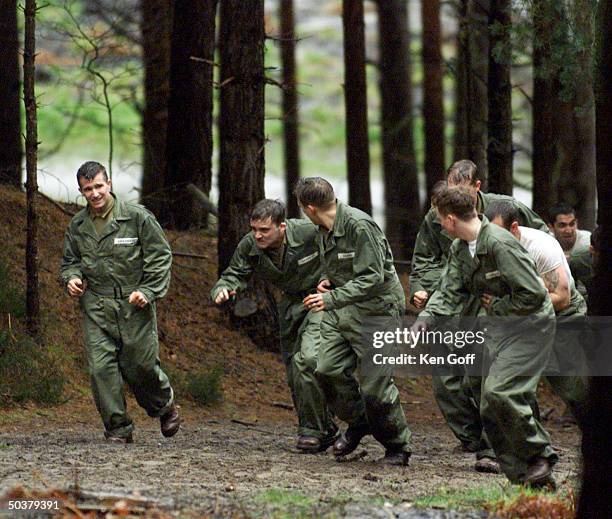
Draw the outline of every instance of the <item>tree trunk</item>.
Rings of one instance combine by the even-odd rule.
[[[142,16],[141,27],[144,65],[145,69],[144,90],[145,103],[142,122],[143,158],[143,170],[141,196],[141,202],[159,218],[161,218],[165,172],[167,167],[166,146],[168,115],[170,56],[170,35],[172,24],[171,0],[140,0]]]
[[[19,93],[20,85],[18,56],[19,50],[17,15],[17,0],[0,0],[0,79],[0,131],[3,143],[0,147],[0,183],[19,186],[21,182],[21,161],[22,157],[20,115],[20,100]]]
[[[555,138],[555,111],[558,107],[557,96],[559,86],[554,78],[544,72],[546,64],[550,58],[552,42],[551,37],[556,21],[550,15],[550,2],[556,0],[534,0],[533,7],[533,22],[534,26],[533,57],[534,76],[533,95],[533,205],[534,211],[544,217],[548,214],[548,210],[556,201],[553,196],[553,189],[552,182],[557,153]]]
[[[38,145],[37,122],[37,109],[35,93],[35,53],[36,45],[35,34],[36,0],[26,0],[25,7],[25,20],[24,57],[24,101],[26,113],[26,164],[27,180],[26,185],[27,207],[26,265],[27,282],[26,297],[26,316],[28,333],[33,337],[38,337],[40,333],[40,315],[38,269],[38,222],[36,206],[36,196],[38,191],[37,178],[37,151]]]
[[[219,207],[218,256],[220,273],[226,268],[239,241],[249,229],[249,214],[255,203],[264,197],[264,150],[265,146],[264,121],[264,0],[223,0],[221,4],[220,31],[221,86],[219,126],[220,136]]]
[[[490,0],[468,0],[467,16],[468,24],[468,72],[467,76],[468,112],[468,139],[469,157],[477,166],[484,190],[487,190],[488,167],[487,158],[488,136],[488,91],[487,87],[488,79],[489,46],[488,29],[488,14],[490,10]]]
[[[206,222],[207,215],[200,204],[186,189],[190,182],[208,195],[211,187],[212,168],[213,65],[215,41],[215,23],[217,0],[174,0],[170,71],[170,90],[168,102],[167,165],[165,187],[168,203],[164,212],[164,221],[176,229],[187,229],[191,227],[198,227]]]
[[[489,16],[489,31],[490,37],[488,83],[488,144],[487,157],[489,181],[488,188],[489,192],[512,195],[513,191],[512,117],[511,52],[511,0],[491,0]]]
[[[582,55],[584,66],[581,80],[574,83],[570,94],[561,99],[560,93],[562,89],[561,71],[553,56],[555,49],[570,45],[568,13],[564,11],[564,5],[553,0],[535,0],[533,4],[534,38],[533,175],[534,210],[545,216],[551,206],[563,201],[575,207],[581,227],[591,228],[594,223],[595,198],[595,125],[593,103],[593,82],[589,64],[591,60],[587,50]],[[583,31],[586,39],[591,32],[588,9],[584,6],[585,12],[580,14],[577,21],[582,24],[571,29]]]
[[[239,241],[249,229],[249,214],[255,203],[264,197],[264,154],[265,146],[264,123],[264,0],[222,0],[220,22],[221,91],[219,124],[220,140],[218,247],[219,274],[226,268]],[[260,348],[277,350],[279,345],[277,316],[273,294],[263,282],[255,280],[244,295],[257,301],[257,312],[250,317],[233,319]]]
[[[596,156],[595,105],[592,68],[591,64],[593,60],[590,49],[594,30],[591,14],[591,0],[575,0],[573,22],[574,30],[587,43],[586,48],[580,53],[579,62],[584,66],[580,81],[574,82],[575,92],[569,104],[570,138],[566,152],[566,166],[562,169],[557,190],[559,199],[567,202],[575,208],[580,227],[590,229],[594,227],[596,219]]]
[[[369,170],[370,166],[367,109],[367,95],[365,61],[365,37],[363,0],[343,0],[343,23],[345,79],[344,88],[345,94],[347,171],[349,192],[349,204],[371,214],[372,210],[370,189]]]
[[[453,156],[455,161],[466,159],[469,157],[468,115],[468,61],[469,57],[468,42],[469,26],[467,18],[467,8],[468,0],[459,0],[457,8],[458,30],[456,41],[455,102],[454,150]],[[421,0],[425,2],[428,0]]]
[[[443,100],[443,74],[441,48],[440,19],[440,0],[421,0],[422,20],[422,50],[424,74],[423,89],[423,112],[425,136],[425,171],[428,199],[431,197],[433,187],[436,182],[445,178],[445,124]]]
[[[600,0],[598,10],[597,74],[595,84],[596,134],[597,191],[598,195],[598,221],[602,231],[600,268],[595,269],[593,286],[600,288],[595,291],[602,299],[594,301],[590,292],[589,308],[596,308],[596,315],[612,316],[612,273],[609,267],[612,263],[612,178],[612,148],[609,143],[612,132],[612,82],[609,75],[612,65],[612,0]],[[577,514],[577,519],[588,519],[607,516],[612,506],[612,495],[610,491],[610,475],[612,471],[612,458],[609,438],[609,434],[612,429],[612,377],[593,377],[590,381],[590,385],[586,419],[588,426],[584,428],[582,440],[583,476]]]
[[[396,259],[401,260],[410,260],[417,229],[414,223],[422,217],[420,208],[417,169],[414,149],[413,128],[409,30],[407,5],[406,0],[378,0],[378,13],[380,56],[379,61],[381,101],[381,115],[385,201],[385,212],[386,234]]]
[[[298,98],[296,80],[294,17],[293,0],[280,0],[280,6],[279,15],[281,27],[281,57],[283,73],[283,86],[282,97],[284,140],[284,156],[286,187],[286,200],[288,216],[296,219],[300,214],[296,198],[292,191],[300,176],[298,109]]]

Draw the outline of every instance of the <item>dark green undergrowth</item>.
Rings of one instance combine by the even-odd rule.
[[[14,337],[7,331],[0,331],[0,405],[5,407],[17,403],[33,402],[44,405],[54,405],[63,402],[65,379],[62,371],[57,348],[44,346],[27,337]]]
[[[203,406],[211,406],[219,402],[223,399],[223,390],[222,386],[223,370],[220,366],[214,366],[210,367],[206,367],[192,373],[187,373],[172,369],[168,369],[172,385],[176,387],[178,393],[182,395],[187,395],[196,403]]]

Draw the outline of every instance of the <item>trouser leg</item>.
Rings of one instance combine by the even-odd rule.
[[[299,427],[298,434],[317,437],[321,439],[336,433],[337,429],[326,401],[325,395],[315,374],[320,344],[320,325],[323,316],[322,312],[309,312],[305,318],[300,331],[299,342],[299,349],[293,356],[287,369],[292,372],[294,400],[299,421]]]
[[[373,355],[386,349],[374,351],[372,344],[365,341],[361,329],[370,316],[350,307],[344,320],[343,331],[358,359],[358,367],[357,374],[360,390],[365,406],[365,413],[373,436],[389,451],[398,451],[411,452],[411,432],[408,426],[404,412],[400,402],[400,394],[394,382],[391,371],[388,366],[377,364],[369,360]],[[380,320],[380,329],[393,329],[399,327],[399,308],[393,303],[384,308],[387,315],[375,317],[376,321]]]
[[[118,362],[118,341],[102,328],[90,316],[84,314],[84,331],[89,373],[93,397],[105,428],[105,436],[124,437],[129,436],[133,429],[133,422],[127,413],[123,387],[123,381]]]
[[[479,410],[463,386],[463,375],[432,375],[432,381],[433,393],[439,408],[447,424],[455,436],[470,450],[477,450],[481,441],[482,428]]]
[[[355,427],[362,426],[367,423],[364,404],[354,375],[357,357],[344,337],[339,326],[338,311],[331,310],[323,313],[320,329],[320,348],[315,375],[322,389],[329,407],[334,414],[349,425]]]
[[[155,305],[148,305],[141,309],[122,300],[119,302],[120,314],[120,329],[122,344],[119,354],[119,364],[124,378],[132,390],[139,405],[152,417],[157,417],[166,413],[173,403],[173,392],[168,378],[160,365],[155,309]]]
[[[502,469],[511,482],[521,482],[524,478],[529,464],[537,457],[545,457],[553,464],[558,458],[550,444],[550,437],[534,413],[537,386],[542,372],[546,367],[554,334],[554,324],[551,319],[552,326],[543,325],[537,330],[530,330],[527,334],[518,330],[500,339],[491,352],[492,361],[489,374],[483,381],[481,399],[481,416],[486,433]]]

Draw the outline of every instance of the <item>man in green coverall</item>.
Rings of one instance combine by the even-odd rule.
[[[367,344],[362,335],[364,322],[377,317],[398,323],[405,308],[405,296],[394,266],[390,247],[383,233],[371,217],[363,212],[337,201],[332,186],[324,179],[317,177],[299,180],[294,192],[303,211],[313,223],[320,227],[317,238],[323,270],[317,293],[307,296],[303,304],[313,312],[323,312],[321,324],[321,346],[316,371],[330,407],[336,416],[349,424],[345,434],[334,443],[333,451],[336,456],[344,456],[355,450],[365,435],[371,434],[387,449],[383,462],[394,465],[408,465],[411,450],[410,445],[411,434],[402,409],[398,390],[389,374],[371,368],[363,369],[364,359],[372,354],[372,344]]]
[[[487,325],[484,353],[491,362],[489,373],[486,377],[477,377],[479,394],[474,397],[480,404],[480,414],[483,426],[502,470],[512,482],[536,486],[554,485],[552,466],[558,459],[550,444],[550,438],[535,414],[537,384],[548,362],[554,340],[555,323],[553,306],[547,291],[539,277],[533,259],[509,232],[489,222],[485,216],[477,216],[473,191],[469,187],[457,186],[439,190],[434,199],[439,222],[448,234],[456,239],[451,246],[444,277],[419,318],[458,315],[469,297],[478,299],[489,316],[520,316],[525,319],[516,326]]]
[[[279,314],[282,358],[286,367],[287,380],[299,421],[297,448],[304,452],[317,452],[325,450],[337,439],[337,429],[328,410],[324,395],[314,374],[318,357],[321,314],[309,311],[301,302],[307,294],[315,291],[321,272],[319,254],[315,240],[317,228],[306,220],[294,219],[285,220],[285,206],[279,201],[264,199],[256,204],[250,216],[251,232],[244,236],[238,245],[229,265],[211,291],[211,298],[217,304],[222,304],[235,295],[237,290],[244,289],[253,274],[281,289],[283,294],[278,306]]]
[[[87,206],[74,216],[65,235],[60,277],[70,296],[78,299],[83,312],[86,349],[94,399],[105,428],[105,437],[110,441],[121,443],[132,443],[133,422],[127,413],[122,381],[127,381],[138,403],[152,417],[160,417],[161,433],[167,437],[173,436],[180,428],[180,420],[170,383],[159,362],[155,301],[165,295],[169,285],[172,256],[168,242],[154,216],[142,206],[118,200],[111,191],[111,183],[103,166],[96,162],[86,162],[78,169],[77,180],[81,192],[87,200]]]
[[[497,472],[497,468],[491,458],[491,453],[486,444],[481,438],[482,429],[478,409],[462,385],[463,375],[432,376],[433,389],[436,400],[447,423],[466,451],[477,452],[478,461],[476,465],[477,470],[485,472]],[[410,301],[420,310],[424,309],[428,300],[439,287],[447,261],[449,250],[453,239],[442,227],[433,206],[426,215],[420,227],[415,244],[410,277]],[[447,183],[451,186],[462,185],[469,186],[476,197],[476,211],[481,214],[493,200],[506,200],[516,208],[524,226],[547,231],[546,223],[526,206],[509,196],[482,192],[476,166],[471,160],[461,160],[454,163],[447,172]],[[482,309],[478,298],[470,298],[464,303],[462,314],[468,316],[477,316]]]
[[[582,349],[580,327],[571,330],[567,325],[573,322],[580,323],[587,312],[587,304],[577,289],[568,263],[561,246],[553,236],[540,230],[525,228],[520,225],[520,218],[514,206],[507,201],[492,201],[484,213],[491,223],[498,225],[511,233],[527,251],[535,261],[537,271],[548,290],[555,313],[560,320],[560,329],[555,341],[555,360],[559,364],[553,368],[560,371],[583,372],[584,353]],[[585,377],[565,374],[565,376],[555,375],[546,377],[553,390],[566,404],[581,426],[584,417],[587,392],[587,382]]]

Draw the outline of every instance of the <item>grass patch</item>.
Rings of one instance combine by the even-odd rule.
[[[255,498],[256,502],[266,506],[265,516],[277,519],[307,518],[312,517],[321,517],[316,508],[318,501],[299,492],[281,489],[271,489],[258,494]]]
[[[54,405],[62,402],[65,380],[58,360],[53,349],[49,349],[27,337],[21,338],[14,338],[5,331],[0,333],[0,405],[5,406],[15,403],[22,403],[30,401],[45,405]]]
[[[526,502],[564,503],[569,499],[573,499],[573,493],[553,493],[541,490],[535,490],[508,483],[504,485],[490,485],[458,491],[454,490],[443,489],[437,494],[416,499],[413,503],[415,507],[429,509],[433,508],[438,509],[468,510],[481,509],[492,511],[514,510],[514,503],[519,503],[519,507]],[[550,517],[537,515],[525,516],[504,515],[503,517]],[[559,519],[566,518],[562,514]]]
[[[0,312],[10,314],[14,317],[23,317],[25,314],[25,296],[22,290],[16,288],[10,280],[9,274],[6,266],[4,262],[0,261]]]
[[[223,397],[222,378],[223,380],[223,370],[221,366],[216,366],[205,368],[193,373],[186,373],[167,366],[164,368],[169,375],[172,385],[177,389],[180,394],[189,395],[197,404],[204,406],[211,406],[221,401]]]

